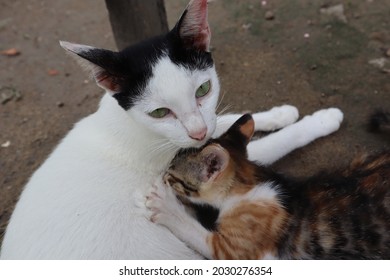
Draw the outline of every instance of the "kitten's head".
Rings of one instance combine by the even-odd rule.
[[[254,171],[253,166],[247,158],[247,154],[246,147],[254,133],[254,122],[250,114],[246,114],[239,119],[227,132],[217,139],[211,140],[204,146],[198,149],[190,149],[182,150],[173,160],[168,170],[164,176],[165,183],[173,188],[179,195],[188,197],[193,202],[206,202],[210,204],[223,200],[231,191],[231,188],[253,183]],[[234,192],[240,192],[240,190],[235,189]]]
[[[216,116],[215,112],[219,93],[219,83],[212,58],[209,50],[211,34],[207,20],[207,0],[192,0],[175,26],[168,34],[149,39],[118,52],[65,42],[61,42],[62,46],[77,57],[87,68],[92,74],[97,84],[113,96],[121,107],[137,122],[179,147],[201,146],[214,132],[216,124]]]

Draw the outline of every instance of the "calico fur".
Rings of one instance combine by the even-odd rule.
[[[222,136],[209,142],[202,148],[182,151],[174,159],[164,177],[164,182],[157,182],[156,187],[147,198],[147,205],[151,210],[151,221],[164,225],[190,246],[208,258],[221,259],[260,259],[272,257],[278,259],[390,259],[390,151],[385,151],[377,155],[358,158],[347,168],[331,172],[325,172],[306,178],[291,178],[281,175],[269,168],[248,160],[246,148],[253,134],[253,120],[249,114],[240,119]],[[176,194],[197,205],[210,205],[220,212],[214,226],[206,229],[186,211],[176,198]]]

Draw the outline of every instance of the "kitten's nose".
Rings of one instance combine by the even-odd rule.
[[[207,132],[207,128],[205,128],[201,129],[201,130],[189,133],[189,137],[195,140],[202,141],[206,136]]]

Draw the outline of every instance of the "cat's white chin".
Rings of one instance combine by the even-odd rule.
[[[206,144],[210,137],[206,137],[206,138],[200,141],[198,140],[192,140],[192,139],[185,141],[178,141],[170,140],[171,143],[179,148],[183,149],[190,148],[199,148]]]

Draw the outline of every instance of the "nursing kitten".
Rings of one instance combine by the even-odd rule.
[[[106,91],[96,112],[77,123],[48,158],[32,176],[23,191],[10,220],[2,245],[0,258],[5,259],[196,259],[202,257],[164,228],[154,224],[144,218],[147,209],[139,203],[159,174],[164,170],[180,148],[202,146],[210,137],[222,134],[240,115],[229,115],[217,117],[215,113],[219,94],[219,84],[213,60],[209,51],[210,31],[207,19],[207,0],[192,0],[176,25],[169,33],[144,41],[118,52],[65,42],[61,42],[62,46],[91,72],[97,84]],[[296,130],[306,136],[304,141],[287,141],[280,137],[279,141],[259,143],[265,150],[275,149],[275,144],[288,148],[280,151],[278,157],[317,138],[336,131],[342,120],[333,118],[330,111],[318,120],[318,133],[305,133],[304,127]],[[267,112],[255,114],[256,129],[274,130],[295,122],[299,116],[295,107],[282,105]],[[263,159],[269,163],[277,159],[270,153],[271,157]]]
[[[253,120],[250,115],[244,115],[227,132],[217,139],[209,141],[203,148],[182,150],[174,159],[164,177],[164,182],[172,188],[165,187],[163,182],[157,183],[155,188],[147,198],[147,207],[151,209],[151,221],[164,225],[191,247],[207,258],[222,259],[390,259],[390,152],[384,152],[379,155],[358,159],[348,168],[334,172],[322,173],[311,177],[298,179],[288,178],[247,159],[246,148],[254,132]],[[183,200],[197,205],[206,204],[214,209],[210,214],[217,217],[214,224],[208,224],[208,230],[185,211],[184,207],[176,198],[176,194]]]

